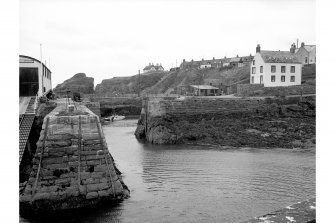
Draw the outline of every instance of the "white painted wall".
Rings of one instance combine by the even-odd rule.
[[[42,72],[41,65],[41,63],[35,60],[33,60],[29,58],[24,57],[20,57],[19,63],[19,67],[22,68],[26,67],[29,68],[38,68],[38,73],[39,85],[38,96],[42,96],[44,94],[43,89],[44,86],[45,88],[45,92],[46,92],[52,89],[52,75],[47,69],[46,70],[44,65],[43,64],[44,72]],[[46,75],[49,74],[49,77]],[[43,83],[42,81],[43,79]]]
[[[254,65],[251,61],[250,72],[250,84],[260,84],[260,77],[262,74],[263,78],[263,83],[265,87],[289,86],[296,85],[301,85],[301,74],[302,70],[301,69],[302,65],[300,64],[278,63],[264,63],[264,62],[259,53],[256,53],[255,58],[254,56],[255,63]],[[281,73],[281,66],[285,66],[286,67],[286,71],[285,73]],[[271,72],[271,66],[276,66],[276,72],[274,73]],[[291,66],[295,66],[295,73],[290,73]],[[271,82],[271,76],[275,75],[275,82]],[[281,82],[281,76],[285,76],[285,82]],[[295,76],[295,81],[291,83],[291,76]],[[252,72],[253,67],[256,67],[256,71],[253,75]],[[260,73],[260,66],[263,66],[263,73]],[[254,76],[254,83],[252,83],[252,79]]]
[[[211,64],[202,64],[201,66],[200,64],[200,69],[209,68],[211,67]]]

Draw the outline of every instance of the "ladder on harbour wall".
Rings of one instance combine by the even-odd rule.
[[[31,97],[27,108],[25,112],[26,113],[22,115],[20,119],[19,130],[19,162],[20,164],[26,147],[26,146],[35,116],[36,109],[37,103],[36,97]]]

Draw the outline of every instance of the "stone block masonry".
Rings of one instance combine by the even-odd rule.
[[[20,212],[24,214],[29,212],[50,211],[78,208],[96,204],[105,200],[117,201],[121,200],[129,195],[129,191],[122,181],[121,176],[117,173],[113,159],[108,149],[98,117],[84,105],[78,105],[76,110],[72,113],[66,112],[64,104],[58,104],[56,108],[45,117],[33,162],[33,166],[32,171],[24,189],[20,196]]]
[[[135,134],[137,138],[145,140],[154,144],[174,144],[178,143],[195,144],[208,144],[224,146],[237,147],[270,148],[290,148],[310,146],[315,144],[315,97],[306,97],[301,99],[300,97],[278,98],[239,98],[203,97],[181,97],[183,98],[169,99],[149,98],[143,101],[143,105],[141,114]]]

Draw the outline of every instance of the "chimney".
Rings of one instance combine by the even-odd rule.
[[[215,59],[215,57],[213,57],[213,62]]]
[[[238,56],[239,58],[238,53],[236,57],[238,58]]]
[[[258,45],[257,43],[256,52],[256,53],[260,53],[261,48],[259,43]]]
[[[202,58],[202,61],[204,61],[204,58]]]
[[[305,45],[305,43],[303,41],[301,44],[301,47],[304,47]]]
[[[183,59],[183,63],[185,63],[185,59]]]
[[[290,51],[290,53],[295,53],[296,47],[295,43],[294,42],[291,46]]]

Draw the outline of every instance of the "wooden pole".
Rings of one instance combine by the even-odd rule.
[[[141,86],[140,77],[140,70],[138,70],[138,84],[139,82],[138,91],[138,97],[140,97]]]

